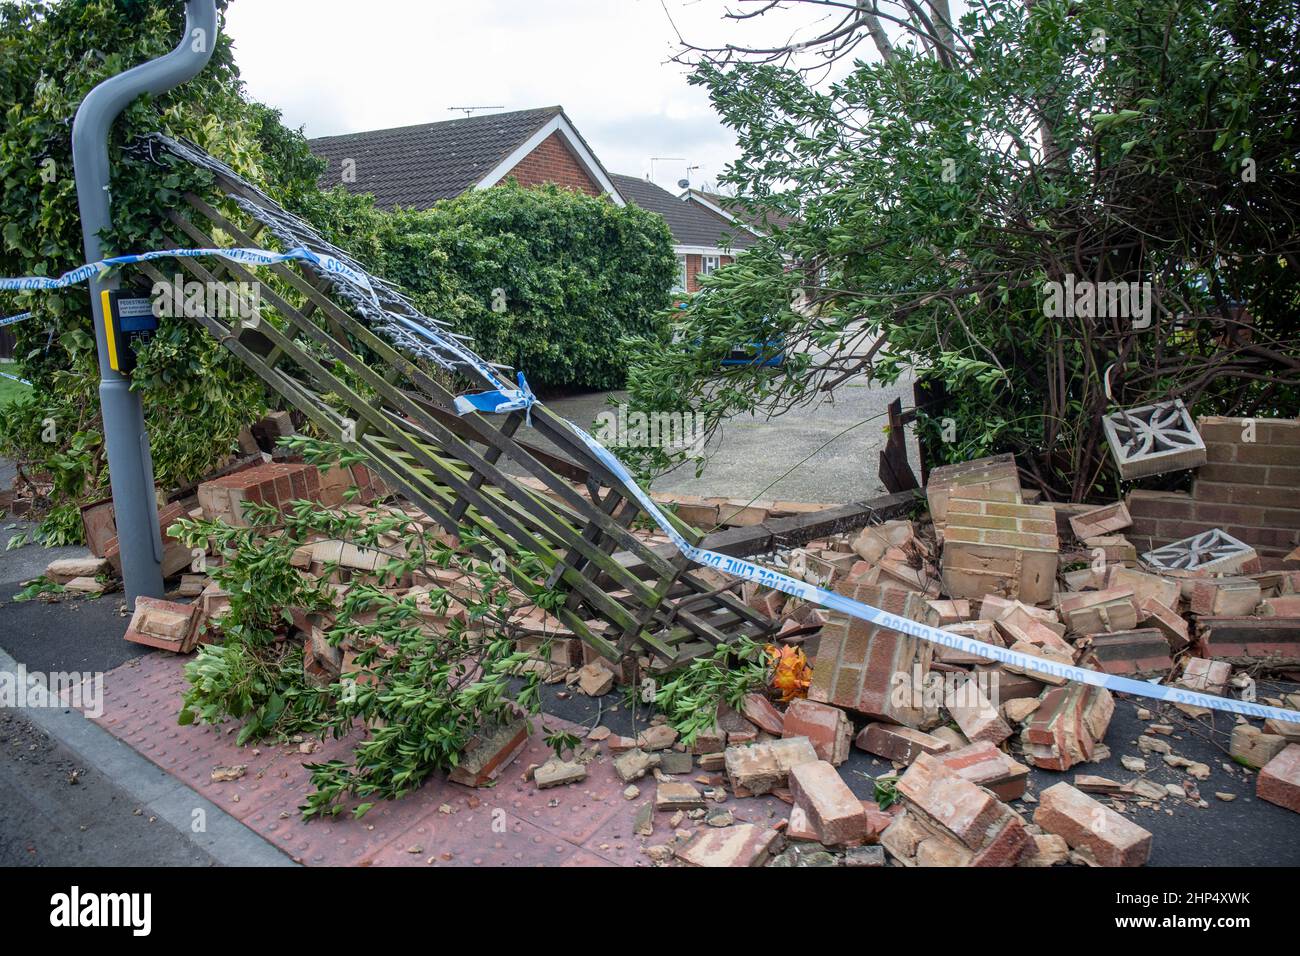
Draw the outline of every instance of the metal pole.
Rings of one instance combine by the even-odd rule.
[[[151,455],[140,398],[130,390],[130,380],[109,365],[101,292],[118,288],[117,277],[104,280],[92,279],[89,285],[100,368],[100,399],[123,577],[128,606],[139,596],[160,597],[165,593],[161,566],[163,554]],[[111,223],[109,184],[110,172],[108,141],[113,121],[138,95],[162,93],[193,78],[208,63],[217,37],[216,0],[187,0],[184,37],[172,52],[103,81],[86,96],[77,112],[73,128],[73,158],[86,261],[95,262],[103,258],[100,232]]]

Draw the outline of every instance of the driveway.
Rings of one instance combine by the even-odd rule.
[[[840,387],[834,401],[823,399],[773,418],[749,414],[729,419],[705,449],[706,464],[700,477],[695,477],[693,463],[688,463],[658,478],[652,485],[655,491],[749,499],[773,499],[807,502],[848,503],[888,493],[878,477],[878,455],[885,445],[886,408],[896,398],[901,398],[905,409],[913,404],[911,376],[887,388],[856,379]],[[544,399],[549,407],[592,433],[597,415],[628,399],[625,391],[611,391]],[[909,428],[907,443],[909,460],[919,479],[919,452]]]

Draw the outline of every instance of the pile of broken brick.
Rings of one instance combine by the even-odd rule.
[[[1136,777],[1122,782],[1080,771],[1111,755],[1105,737],[1116,705],[1109,691],[959,652],[746,583],[746,601],[780,622],[778,642],[806,647],[813,671],[806,696],[781,709],[765,694],[749,694],[738,711],[723,707],[716,727],[671,753],[672,729],[662,725],[636,739],[606,738],[615,769],[626,784],[653,770],[659,784],[653,809],[671,814],[672,840],[644,847],[650,859],[662,865],[1043,866],[1066,863],[1134,867],[1148,861],[1153,835],[1125,814],[1133,805],[1153,810],[1170,797],[1205,809],[1198,785],[1216,772],[1254,780],[1256,796],[1300,814],[1300,724],[1236,716],[1222,770],[1174,753],[1174,718],[1191,721],[1210,713],[1197,707],[1136,702],[1147,731],[1120,763]],[[1230,516],[1237,534],[1261,539],[1260,551],[1219,527],[1194,527],[1184,541],[1136,533],[1126,502],[1098,506],[1039,502],[1021,487],[1014,458],[1000,456],[933,470],[927,485],[928,522],[891,521],[776,554],[789,574],[883,610],[1017,652],[1118,675],[1154,679],[1210,694],[1256,701],[1259,680],[1300,678],[1300,510],[1237,508]],[[1205,423],[1219,441],[1211,444],[1212,463],[1235,462],[1253,470],[1232,477],[1205,469],[1231,495],[1259,502],[1300,471],[1300,421],[1256,422],[1218,419]],[[893,764],[893,795],[880,802],[859,799],[838,771],[853,746]],[[791,808],[775,826],[736,822],[717,804],[732,797],[776,794]],[[594,660],[569,676],[584,693],[604,693],[615,679],[602,661]],[[578,781],[583,768],[558,760],[534,771],[541,787]],[[1075,774],[1032,795],[1025,793],[1031,767]],[[1148,759],[1180,773],[1180,783],[1161,785],[1146,777]],[[1226,438],[1265,434],[1271,444],[1258,458]],[[1258,698],[1273,706],[1300,710],[1300,693]],[[1178,467],[1200,467],[1206,457],[1181,454]],[[647,804],[637,832],[654,833]],[[684,812],[704,825],[680,830]],[[696,771],[703,791],[679,777]],[[1035,803],[1031,816],[1011,803]]]
[[[805,649],[812,670],[806,696],[774,704],[775,694],[749,694],[740,709],[721,708],[716,724],[685,745],[661,715],[633,739],[594,729],[580,759],[552,761],[523,771],[540,789],[579,783],[591,759],[609,760],[631,796],[651,774],[657,791],[636,822],[647,859],[659,865],[852,865],[957,866],[1142,865],[1150,854],[1151,834],[1124,814],[1127,802],[1152,808],[1171,793],[1204,807],[1196,785],[1211,768],[1173,753],[1168,707],[1137,711],[1149,727],[1138,743],[1143,755],[1122,758],[1135,779],[1117,782],[1079,770],[1109,754],[1105,736],[1116,704],[1109,691],[946,648],[756,586],[735,582],[746,602],[774,619],[775,643]],[[1265,678],[1300,679],[1300,548],[1294,548],[1300,512],[1273,504],[1242,505],[1230,514],[1203,506],[1173,524],[1130,516],[1141,495],[1103,506],[1043,502],[1021,487],[1016,462],[1006,455],[933,469],[926,486],[927,517],[873,525],[771,555],[789,574],[900,616],[1031,656],[1253,701]],[[399,512],[431,529],[430,519],[409,506],[374,504],[386,491],[366,470],[321,474],[311,465],[263,461],[198,486],[196,499],[168,507],[240,524],[240,499],[284,504],[299,497],[371,514]],[[1194,493],[1261,502],[1300,469],[1300,421],[1258,423],[1272,444],[1264,456],[1229,440],[1239,422],[1214,419],[1210,458],[1182,455],[1177,466],[1202,468]],[[1300,813],[1300,724],[1236,718],[1224,773],[1255,774],[1257,797]],[[517,641],[530,653],[549,645],[550,658],[536,662],[550,681],[596,697],[640,676],[634,668],[619,671],[536,608],[521,612]],[[198,598],[192,604],[140,600],[127,638],[184,653],[217,634],[225,595],[196,569],[181,579],[181,594]],[[327,574],[341,596],[352,581],[371,579],[383,553],[338,541],[317,541],[294,557],[305,573]],[[452,779],[471,786],[491,785],[523,747],[527,734],[516,726],[473,740]],[[327,683],[348,672],[350,648],[330,648],[319,621],[295,621],[310,678]],[[881,801],[857,798],[839,771],[853,746],[892,764],[876,782]],[[787,818],[768,825],[738,821],[725,802],[771,794],[790,806]],[[1023,807],[1030,767],[1076,775],[1041,790],[1031,815]],[[1162,786],[1143,777],[1148,757],[1185,774],[1183,784]],[[654,813],[667,813],[673,839],[653,844]],[[399,591],[456,584],[429,578],[396,582]],[[360,503],[342,504],[340,489],[354,483],[368,490]],[[1300,708],[1300,694],[1258,698],[1277,707]],[[170,544],[170,571],[182,570],[193,557]],[[86,578],[86,567],[51,567],[50,574]],[[1231,519],[1230,529],[1194,521],[1214,513]],[[1178,705],[1186,718],[1206,713]],[[1172,541],[1163,530],[1188,532]]]

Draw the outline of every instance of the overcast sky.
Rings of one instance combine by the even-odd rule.
[[[717,121],[704,90],[686,85],[686,68],[667,62],[676,42],[674,26],[695,43],[727,42],[759,27],[738,27],[723,20],[724,0],[455,0],[234,0],[226,21],[250,95],[281,110],[287,124],[313,137],[439,121],[464,116],[450,106],[502,106],[506,111],[560,104],[609,171],[642,176],[651,171],[651,157],[682,157],[654,162],[654,180],[671,189],[693,164],[692,184],[712,183],[735,154],[734,136]],[[794,21],[777,19],[761,25],[765,36],[788,35],[795,21],[813,23],[803,10]]]

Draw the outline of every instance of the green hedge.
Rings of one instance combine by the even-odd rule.
[[[184,30],[183,4],[170,0],[72,0],[51,4],[0,1],[0,100],[6,112],[0,130],[0,276],[57,275],[83,262],[82,240],[71,158],[71,123],[82,98],[103,79],[171,50]],[[244,99],[229,40],[223,33],[207,66],[193,81],[157,98],[137,98],[114,124],[112,137],[114,230],[106,239],[107,255],[159,248],[164,210],[181,207],[183,189],[209,190],[207,175],[192,170],[166,169],[122,151],[141,134],[157,130],[190,138],[290,204],[300,204],[314,192],[320,163],[312,157],[301,134],[284,129],[275,110]],[[81,540],[78,502],[105,492],[107,479],[97,395],[98,371],[88,294],[84,285],[54,292],[0,293],[0,315],[32,310],[34,318],[16,326],[18,373],[33,382],[32,390],[9,404],[0,420],[0,453],[16,459],[27,476],[54,483],[39,536],[51,544]],[[151,346],[142,351],[134,382],[144,404],[158,480],[166,487],[199,476],[231,452],[240,428],[255,420],[266,407],[265,389],[193,322],[166,319]]]
[[[630,357],[623,342],[626,336],[649,334],[655,327],[654,315],[667,306],[676,265],[668,226],[659,215],[553,186],[526,189],[512,182],[491,189],[472,191],[423,211],[375,212],[368,202],[338,190],[324,197],[311,218],[329,224],[333,238],[369,261],[381,275],[405,287],[428,314],[450,318],[459,330],[473,336],[480,355],[513,365],[525,371],[532,385],[585,388],[622,387]]]
[[[112,130],[114,231],[105,237],[107,255],[161,248],[166,210],[183,207],[183,191],[210,192],[208,174],[179,165],[165,168],[123,151],[142,134],[156,130],[190,138],[284,203],[321,225],[338,244],[410,291],[421,307],[472,334],[485,358],[518,364],[536,385],[602,388],[622,385],[628,360],[622,338],[652,332],[654,314],[665,306],[675,267],[668,229],[659,216],[557,188],[525,190],[512,183],[447,201],[426,212],[379,213],[367,198],[316,189],[322,163],[312,156],[302,135],[282,126],[277,112],[245,98],[228,37],[223,32],[209,63],[194,80],[158,98],[139,98],[126,109]],[[7,104],[0,134],[0,276],[57,275],[83,262],[82,242],[71,159],[71,120],[84,96],[103,79],[169,51],[183,31],[183,4],[172,0],[67,0],[58,4],[0,0],[0,102]],[[108,482],[97,396],[98,368],[88,295],[81,286],[55,292],[0,294],[0,315],[32,310],[34,318],[17,326],[17,372],[34,383],[31,392],[10,402],[0,420],[0,453],[17,460],[24,474],[52,487],[39,535],[48,544],[80,541],[79,503],[105,493]],[[190,320],[165,320],[151,345],[141,350],[133,386],[142,394],[158,480],[165,488],[198,478],[235,449],[238,432],[264,412],[268,397],[263,385]]]

